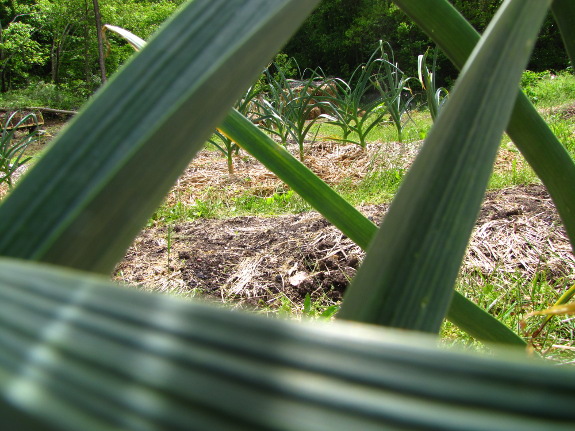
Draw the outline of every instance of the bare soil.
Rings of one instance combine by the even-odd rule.
[[[285,301],[299,302],[309,293],[313,299],[337,304],[365,253],[315,211],[274,217],[236,217],[225,219],[200,219],[171,226],[152,226],[141,233],[118,266],[115,275],[117,280],[150,289],[203,296],[228,303],[275,307]],[[469,246],[462,270],[488,275],[498,271],[521,274],[527,278],[543,273],[551,281],[573,277],[575,264],[570,245],[550,197],[542,184],[488,191]],[[281,182],[251,158],[239,157],[236,161],[236,175],[230,178],[223,159],[214,151],[202,151],[177,183],[167,200],[182,199],[192,202],[209,189],[220,188],[231,196],[247,186],[260,196],[266,196],[282,187]],[[342,178],[363,178],[378,157],[390,166],[406,168],[417,151],[418,144],[372,144],[366,152],[355,147],[323,143],[308,151],[307,165],[330,184]],[[365,215],[379,223],[389,206],[383,203],[378,205],[364,205],[359,208]],[[518,154],[502,148],[496,166],[503,170]]]
[[[124,260],[117,266],[114,277],[117,281],[138,285],[144,288],[188,295],[197,295],[223,302],[275,307],[285,301],[299,302],[309,292],[314,300],[337,304],[364,256],[363,251],[314,211],[273,217],[236,217],[225,219],[200,219],[170,226],[158,225],[144,229],[127,252]],[[570,245],[550,197],[542,184],[488,191],[469,245],[462,270],[487,276],[497,271],[518,274],[528,279],[537,274],[544,274],[552,282],[563,278],[573,283],[575,262]],[[166,198],[167,203],[181,202],[191,204],[216,190],[224,200],[248,189],[254,195],[264,198],[286,189],[285,185],[253,158],[240,154],[234,161],[236,172],[232,177],[228,174],[225,160],[217,152],[203,150],[193,161]],[[337,184],[343,180],[359,181],[374,169],[407,169],[421,144],[373,143],[365,151],[354,145],[320,142],[307,149],[306,165],[329,184]],[[503,145],[497,158],[496,169],[504,170],[524,163],[518,153]],[[45,133],[32,152],[40,151],[62,126],[66,119],[48,117],[44,127]],[[377,205],[363,205],[358,209],[375,222],[380,222],[389,206],[385,203]],[[0,187],[0,197],[8,191]]]

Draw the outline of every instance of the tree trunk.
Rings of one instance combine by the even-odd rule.
[[[98,45],[99,63],[102,83],[106,83],[106,75],[105,60],[104,47],[102,33],[102,27],[100,9],[98,0],[93,0],[93,3],[96,29],[97,33]]]
[[[51,79],[53,84],[59,84],[59,75],[62,58],[64,50],[64,46],[71,29],[71,25],[67,23],[59,38],[54,37],[51,50]]]
[[[0,92],[5,93],[7,90],[5,75],[5,53],[3,47],[2,49],[3,37],[3,28],[1,22],[0,23]]]
[[[86,88],[89,92],[91,89],[91,78],[90,55],[90,43],[88,22],[89,18],[89,8],[87,0],[84,0],[84,10],[85,18],[83,23],[84,37],[84,64],[85,82]]]

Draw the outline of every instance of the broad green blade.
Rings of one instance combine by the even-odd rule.
[[[220,125],[219,129],[273,172],[347,236],[361,247],[366,249],[377,228],[370,220],[365,217],[337,193],[280,145],[276,143],[237,111],[233,109]]]
[[[547,188],[557,208],[573,247],[575,247],[575,186],[575,165],[569,154],[523,93],[519,92],[513,112],[507,128],[507,133]],[[480,36],[466,20],[455,9],[447,0],[394,0],[394,3],[416,22],[421,29],[439,46],[456,67],[461,68],[471,53]],[[573,14],[573,2],[569,0],[556,0],[554,10],[566,11],[566,17],[562,18],[560,26],[564,38],[573,32],[572,20],[567,18]],[[571,57],[573,57],[573,45],[575,37],[571,36],[566,45],[571,47]]]
[[[353,241],[365,250],[376,233],[376,226],[339,195],[292,155],[262,132],[246,118],[234,110],[228,116],[218,128],[256,158],[300,195],[311,205]],[[472,336],[482,341],[522,346],[526,344],[520,337],[499,321],[462,295],[456,292],[448,313],[448,319]]]
[[[574,69],[575,67],[575,3],[571,0],[554,0],[551,9],[556,22],[560,30],[565,47],[570,59],[571,65]]]
[[[105,273],[109,273],[178,177],[236,100],[256,77],[318,2],[307,0],[195,0],[182,9],[163,29],[94,99],[57,139],[52,148],[18,186],[0,208],[0,254]]]
[[[226,118],[220,128],[226,131],[230,138],[239,143],[249,152],[296,191],[317,210],[344,233],[365,250],[376,231],[376,226],[330,188],[306,167],[236,111],[232,111]],[[447,317],[472,336],[483,341],[525,346],[526,342],[503,324],[457,292]],[[147,43],[130,32],[116,26],[107,26],[108,29],[117,33],[128,40],[136,50],[142,49]]]
[[[391,205],[379,231],[371,243],[364,261],[345,296],[340,314],[340,318],[431,332],[438,332],[450,304],[455,283],[468,241],[478,214],[503,132],[507,124],[517,93],[517,86],[550,2],[539,0],[509,0],[504,2],[469,59],[446,105],[443,109]]]
[[[575,373],[572,369],[556,367],[509,353],[486,357],[437,349],[430,337],[346,322],[295,322],[236,312],[130,288],[121,288],[101,278],[66,269],[0,258],[0,409],[3,430],[98,430],[331,430],[431,429],[454,430],[570,430],[575,422]]]

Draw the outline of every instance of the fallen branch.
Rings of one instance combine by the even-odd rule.
[[[41,107],[32,107],[10,108],[6,108],[0,107],[0,112],[28,111],[36,111],[44,113],[48,113],[64,115],[75,115],[78,111],[68,110],[64,110],[51,108]]]

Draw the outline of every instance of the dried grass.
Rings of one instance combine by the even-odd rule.
[[[237,300],[272,303],[284,294],[296,300],[309,292],[338,300],[362,259],[364,252],[316,213],[310,213],[272,218],[241,217],[225,220],[202,220],[178,225],[172,241],[169,264],[165,227],[158,226],[144,230],[127,253],[126,258],[118,267],[116,279],[158,290],[185,293],[195,289],[207,292],[226,301]],[[544,272],[549,279],[573,278],[575,263],[571,247],[552,202],[542,186],[536,185],[489,192],[468,248],[462,272],[488,274],[497,272],[513,274],[519,273],[528,278]],[[264,197],[286,189],[285,185],[258,162],[242,153],[234,159],[236,175],[228,175],[226,160],[216,152],[204,150],[200,152],[178,181],[167,198],[168,204],[177,202],[192,203],[216,191],[222,200],[247,192]],[[422,144],[373,143],[364,148],[324,141],[306,147],[306,165],[329,184],[337,184],[344,180],[361,180],[374,169],[404,169],[408,167]],[[496,169],[508,169],[524,162],[514,152],[503,146],[496,164]],[[385,205],[362,207],[361,211],[373,220],[380,220],[386,209]],[[292,153],[296,153],[296,146],[291,146]]]
[[[169,286],[173,290],[182,289],[181,278],[189,288],[198,288],[227,301],[246,301],[250,303],[272,303],[285,296],[297,301],[307,293],[337,301],[355,272],[363,256],[363,251],[315,212],[271,218],[241,217],[225,220],[200,220],[180,226],[180,234],[174,243],[175,253],[194,249],[193,256],[202,256],[201,266],[193,259],[180,259],[173,271],[160,280],[148,269],[158,267],[158,263],[136,264],[150,260],[153,254],[144,252],[122,264],[124,280],[151,285]],[[497,271],[513,274],[520,273],[529,278],[543,271],[549,278],[572,277],[575,272],[575,259],[552,202],[542,186],[536,185],[489,192],[465,257],[462,273],[492,274]],[[210,190],[218,190],[224,199],[247,191],[259,196],[269,196],[286,186],[254,159],[241,155],[235,158],[236,175],[228,175],[225,160],[212,151],[202,151],[180,179],[171,194],[171,199],[181,200],[183,195],[198,199]],[[364,148],[330,142],[319,142],[306,149],[306,165],[329,184],[337,184],[344,179],[360,180],[374,169],[404,169],[408,167],[422,144],[374,143]],[[514,152],[503,146],[497,161],[497,169],[507,169],[514,164],[523,163]],[[372,220],[380,221],[386,209],[385,205],[362,207],[361,211]],[[208,283],[204,278],[208,263],[216,268]],[[155,237],[162,234],[149,229],[146,234]],[[134,273],[141,273],[135,280]]]

